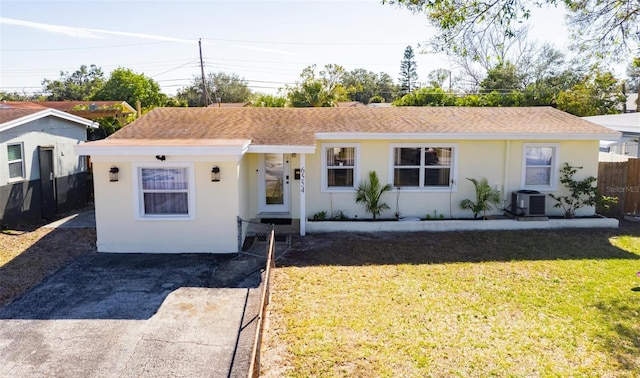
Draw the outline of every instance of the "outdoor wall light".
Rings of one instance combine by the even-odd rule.
[[[164,161],[166,160],[166,156],[164,155],[156,155],[155,158],[160,161]]]
[[[217,166],[213,166],[211,172],[211,181],[214,182],[219,182],[220,180],[220,168]]]
[[[109,171],[110,182],[117,182],[118,180],[119,168],[115,166],[111,166],[110,170]]]

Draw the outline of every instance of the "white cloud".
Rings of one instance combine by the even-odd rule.
[[[196,44],[195,40],[184,39],[152,34],[139,33],[116,31],[97,29],[65,26],[40,23],[0,17],[0,24],[5,24],[26,27],[35,29],[50,33],[61,34],[79,38],[106,39],[108,35],[115,36],[120,36],[150,40],[172,42],[190,44]],[[284,55],[295,55],[297,54],[281,50],[250,46],[245,46],[233,45],[234,48],[273,53]]]
[[[105,37],[97,34],[88,29],[75,27],[70,27],[33,22],[8,18],[0,17],[0,24],[4,24],[20,26],[36,29],[51,33],[67,35],[70,36],[80,38],[105,39]]]

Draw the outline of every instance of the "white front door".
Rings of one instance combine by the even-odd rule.
[[[272,212],[287,213],[290,211],[289,202],[289,157],[283,154],[273,153],[260,154],[260,171],[259,180],[260,212]]]

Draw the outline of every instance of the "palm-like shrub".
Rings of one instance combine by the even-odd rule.
[[[467,199],[461,201],[460,206],[462,210],[471,210],[474,215],[474,219],[477,219],[479,214],[482,214],[482,219],[486,219],[486,211],[493,209],[493,205],[499,206],[501,202],[501,192],[492,188],[488,183],[487,179],[483,178],[479,181],[472,178],[466,178],[474,184],[476,195],[476,200],[474,201]]]
[[[355,197],[356,203],[364,203],[365,211],[372,214],[374,220],[378,217],[383,210],[389,209],[389,206],[380,200],[383,193],[392,190],[392,184],[381,185],[378,177],[376,171],[370,171],[368,181],[364,181],[360,183],[357,189]]]

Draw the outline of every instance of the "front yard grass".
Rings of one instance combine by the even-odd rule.
[[[640,371],[640,292],[631,290],[640,285],[640,230],[637,224],[629,224],[617,230],[581,230],[390,234],[340,234],[308,235],[295,241],[293,249],[276,268],[263,350],[263,375],[268,376],[285,375],[295,377],[324,376],[374,377],[477,376],[606,376],[637,377]]]

